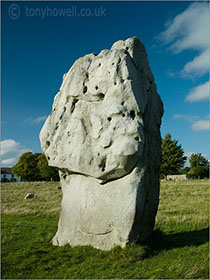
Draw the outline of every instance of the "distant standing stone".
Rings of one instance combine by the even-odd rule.
[[[32,193],[28,193],[25,197],[25,199],[29,199],[34,198],[34,194]]]

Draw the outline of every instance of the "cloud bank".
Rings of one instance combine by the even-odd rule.
[[[14,166],[17,162],[19,158],[23,153],[31,151],[30,149],[24,146],[12,139],[8,139],[1,141],[1,167],[10,167]]]
[[[208,73],[209,69],[209,2],[194,2],[184,11],[165,24],[165,31],[161,32],[157,37],[164,45],[168,45],[168,49],[174,54],[178,54],[183,51],[188,50],[193,50],[198,52],[191,61],[188,61],[184,66],[180,72],[182,78],[199,78]],[[209,81],[191,89],[185,100],[190,103],[208,100],[209,96]],[[175,114],[172,119],[183,119],[193,124],[191,125],[191,129],[195,131],[208,130],[209,128],[209,120],[198,120],[200,117],[182,114]],[[168,76],[173,77],[176,75],[171,69],[168,72]]]
[[[168,45],[168,50],[172,51],[175,55],[185,50],[193,50],[198,51],[199,54],[191,61],[187,62],[181,71],[182,77],[187,77],[189,78],[197,76],[201,76],[208,73],[209,67],[209,6],[207,2],[200,3],[193,3],[183,12],[179,14],[174,18],[166,24],[166,30],[160,33],[157,37],[163,44]]]

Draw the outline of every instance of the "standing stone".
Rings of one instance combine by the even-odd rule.
[[[126,40],[116,42],[110,50],[103,50],[98,55],[90,54],[78,59],[63,78],[63,82],[58,93],[55,97],[52,111],[45,123],[40,134],[41,145],[50,165],[59,168],[63,197],[58,230],[53,240],[53,245],[63,245],[68,243],[72,246],[81,245],[91,245],[106,251],[117,245],[123,247],[130,243],[134,243],[139,240],[144,240],[150,236],[153,230],[159,199],[159,172],[161,153],[160,123],[163,112],[163,104],[157,92],[153,75],[150,68],[145,48],[138,38],[134,37]]]

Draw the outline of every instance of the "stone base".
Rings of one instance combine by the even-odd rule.
[[[111,181],[105,184],[100,184],[101,181],[93,178],[82,175],[61,175],[61,184],[63,192],[63,197],[60,218],[58,226],[58,230],[53,240],[53,244],[61,246],[68,243],[72,246],[81,245],[89,245],[104,250],[109,250],[117,245],[124,247],[129,243],[135,243],[141,237],[143,228],[141,226],[143,219],[145,208],[146,192],[143,186],[144,176],[144,169],[136,167],[130,174],[119,179]],[[151,223],[150,228],[147,224],[147,233],[143,236],[149,236],[152,232],[154,223]]]

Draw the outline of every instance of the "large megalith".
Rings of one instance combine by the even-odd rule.
[[[64,76],[62,84],[54,100],[53,108],[40,133],[41,146],[47,158],[49,165],[59,168],[60,177],[63,196],[60,217],[57,232],[53,240],[53,245],[63,245],[68,243],[72,246],[81,245],[91,245],[106,251],[117,245],[123,247],[129,243],[134,243],[139,240],[144,240],[152,234],[159,200],[159,171],[161,156],[161,144],[160,127],[163,110],[163,104],[157,92],[153,75],[150,68],[145,48],[138,38],[134,37],[124,41],[120,40],[114,44],[110,50],[103,50],[98,55],[90,54],[78,59]]]

